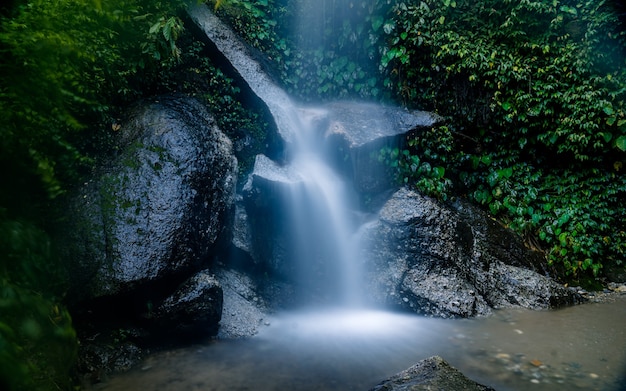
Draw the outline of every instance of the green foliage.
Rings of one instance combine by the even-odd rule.
[[[89,162],[75,141],[82,137],[77,131],[89,131],[86,124],[106,120],[112,102],[119,101],[120,97],[136,98],[135,85],[140,72],[165,66],[178,55],[175,42],[182,26],[178,18],[165,16],[180,2],[163,2],[146,0],[95,2],[88,0],[64,0],[52,2],[41,0],[33,0],[18,8],[13,17],[0,19],[0,49],[3,54],[0,63],[0,111],[4,119],[0,127],[0,149],[3,156],[15,156],[15,162],[31,161],[29,170],[39,175],[50,196],[54,197],[62,191],[62,184],[66,177]]]
[[[448,0],[442,1],[426,0],[413,2],[397,2],[384,22],[388,45],[382,50],[380,65],[389,92],[408,105],[434,110],[449,119],[449,131],[453,138],[442,138],[440,148],[450,151],[441,167],[446,167],[445,175],[456,180],[456,194],[466,194],[513,228],[526,235],[531,243],[546,250],[550,262],[573,277],[588,272],[597,276],[604,262],[619,264],[623,263],[626,229],[622,220],[626,184],[623,168],[626,134],[626,63],[626,36],[613,9],[604,1],[563,0],[542,1]],[[432,146],[425,145],[401,158],[411,160],[414,153],[420,157],[434,150]]]
[[[3,211],[0,216],[0,386],[7,390],[36,390],[69,389],[71,385],[69,375],[73,365],[76,353],[76,338],[69,314],[60,303],[65,287],[66,279],[59,271],[63,270],[54,260],[49,238],[43,231],[29,223],[8,219]]]
[[[240,89],[234,85],[233,80],[225,75],[220,69],[216,68],[204,58],[204,65],[202,73],[206,78],[206,88],[202,93],[202,97],[218,123],[220,129],[233,141],[235,148],[235,154],[237,158],[240,177],[240,183],[245,183],[244,179],[252,169],[256,155],[266,152],[267,146],[272,142],[268,135],[268,124],[263,122],[263,117],[258,108],[252,108],[244,107],[239,99]]]
[[[419,138],[409,137],[405,148],[382,148],[378,159],[395,169],[396,179],[400,184],[413,187],[428,195],[443,200],[447,200],[452,189],[452,181],[446,177],[446,167],[451,157],[451,151],[449,147],[452,136],[445,125],[428,131]]]
[[[76,353],[76,339],[68,312],[62,306],[67,283],[62,262],[56,258],[45,229],[47,222],[58,218],[50,200],[57,197],[89,167],[96,154],[91,155],[92,139],[103,140],[102,135],[115,130],[116,123],[112,118],[115,105],[122,105],[144,94],[159,79],[160,73],[177,65],[180,55],[176,42],[182,31],[182,23],[174,14],[183,1],[115,0],[105,2],[88,0],[31,0],[14,2],[14,8],[3,10],[0,19],[0,105],[0,168],[2,183],[0,194],[0,388],[12,390],[54,390],[71,388],[70,374]]]

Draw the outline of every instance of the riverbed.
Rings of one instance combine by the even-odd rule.
[[[626,391],[626,296],[622,295],[602,303],[589,303],[557,310],[535,311],[516,309],[497,310],[492,316],[474,319],[437,319],[373,310],[327,309],[282,313],[265,320],[265,325],[256,337],[244,340],[212,340],[205,343],[152,355],[131,371],[110,377],[107,381],[94,386],[94,390],[189,391],[287,390],[304,391],[367,391],[384,379],[432,355],[439,355],[470,378],[501,391],[510,390],[520,391],[585,390]]]

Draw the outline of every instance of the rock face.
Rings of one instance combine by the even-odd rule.
[[[347,178],[351,179],[356,191],[363,194],[379,193],[393,186],[393,176],[386,165],[377,159],[378,155],[383,147],[398,147],[402,146],[407,135],[432,128],[440,122],[441,118],[435,114],[422,111],[410,111],[395,107],[389,107],[375,104],[354,102],[335,102],[324,106],[328,119],[325,134],[331,150],[335,151],[334,156],[334,166],[343,171]]]
[[[222,310],[222,288],[206,269],[211,265],[213,255],[230,240],[237,168],[230,141],[219,130],[205,108],[196,101],[188,98],[167,96],[145,103],[135,108],[119,130],[116,156],[110,157],[107,165],[96,170],[96,174],[70,199],[67,216],[69,220],[62,230],[59,240],[63,241],[71,280],[70,299],[78,312],[87,311],[90,319],[113,317],[139,321],[148,329],[166,329],[177,332],[202,329],[204,333],[216,334]]]
[[[148,317],[156,323],[159,329],[167,333],[186,334],[196,333],[213,335],[217,334],[219,323],[221,319],[223,306],[223,290],[218,280],[207,271],[203,271],[196,274],[186,281],[171,295],[164,300],[153,312],[149,313]]]
[[[204,107],[190,99],[165,97],[138,107],[120,130],[120,151],[113,161],[81,189],[70,205],[70,258],[73,263],[71,269],[74,296],[84,299],[129,293],[147,283],[154,283],[177,274],[180,279],[204,268],[203,264],[222,238],[230,235],[237,165],[231,150],[231,143],[218,129]]]
[[[484,391],[494,390],[491,388],[477,383],[466,377],[460,372],[438,356],[434,356],[419,362],[415,365],[393,376],[371,389],[370,391],[406,391],[449,390]]]
[[[280,166],[265,156],[257,155],[254,169],[243,189],[243,199],[249,228],[251,241],[248,246],[251,256],[257,266],[271,273],[281,279],[287,279],[294,274],[294,262],[290,262],[288,254],[292,252],[289,249],[290,244],[288,232],[289,227],[285,222],[289,220],[287,213],[284,209],[285,195],[289,193],[289,189],[300,184],[302,180],[299,174],[289,166]]]
[[[577,295],[547,277],[525,267],[534,258],[537,265],[542,263],[533,252],[525,248],[519,239],[503,227],[498,226],[485,215],[467,205],[446,206],[420,194],[402,188],[387,202],[380,212],[378,220],[368,224],[363,230],[362,235],[365,251],[363,257],[367,266],[366,293],[373,302],[401,308],[418,313],[442,317],[467,317],[489,314],[492,308],[515,306],[534,309],[556,307],[577,302]]]
[[[250,48],[225,24],[212,12],[206,4],[197,3],[189,6],[187,11],[192,20],[215,48],[215,53],[221,53],[224,61],[228,63],[236,78],[261,100],[261,104],[265,105],[271,114],[270,120],[274,121],[278,133],[285,144],[293,143],[293,131],[291,117],[294,112],[294,105],[289,97],[268,74],[267,69],[263,67],[262,61],[255,56]]]

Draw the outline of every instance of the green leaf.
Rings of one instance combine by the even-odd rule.
[[[570,215],[566,213],[559,218],[557,222],[557,226],[561,227],[562,226],[569,221],[570,217]]]
[[[565,6],[566,5],[562,6],[561,5],[560,10],[563,12],[568,13],[575,16],[579,13],[575,7]]]
[[[381,16],[377,15],[372,18],[372,29],[376,32],[381,28],[384,22],[384,18]]]
[[[445,168],[443,167],[434,167],[433,170],[435,178],[439,179],[445,176]]]
[[[621,136],[616,139],[616,147],[622,151],[626,151],[626,136]]]
[[[158,32],[161,27],[161,21],[158,22],[154,24],[150,27],[149,32],[150,34],[154,34]]]
[[[498,177],[501,178],[509,179],[512,175],[513,173],[513,169],[509,167],[509,168],[502,169],[497,171]]]

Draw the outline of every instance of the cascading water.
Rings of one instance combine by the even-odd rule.
[[[300,301],[308,304],[319,303],[353,307],[360,304],[359,284],[360,274],[354,233],[356,227],[351,216],[355,199],[342,179],[327,164],[323,137],[313,123],[305,120],[302,116],[294,115],[293,127],[294,141],[290,155],[292,156],[291,169],[302,179],[288,189],[284,199],[291,234],[293,263],[297,266],[295,279]]]
[[[284,197],[284,213],[288,219],[290,235],[287,239],[290,243],[284,245],[289,248],[289,263],[295,265],[295,282],[299,301],[309,304],[318,303],[349,306],[356,306],[359,302],[359,266],[352,237],[356,228],[350,215],[353,208],[353,199],[346,185],[325,161],[327,157],[322,131],[310,117],[315,110],[304,110],[294,105],[289,96],[264,73],[261,65],[252,58],[233,32],[228,29],[206,6],[193,6],[189,11],[191,17],[235,68],[254,94],[265,103],[274,120],[278,133],[288,146],[287,155],[292,158],[285,170],[298,180],[292,181]],[[312,2],[307,6],[317,10],[316,4]]]

